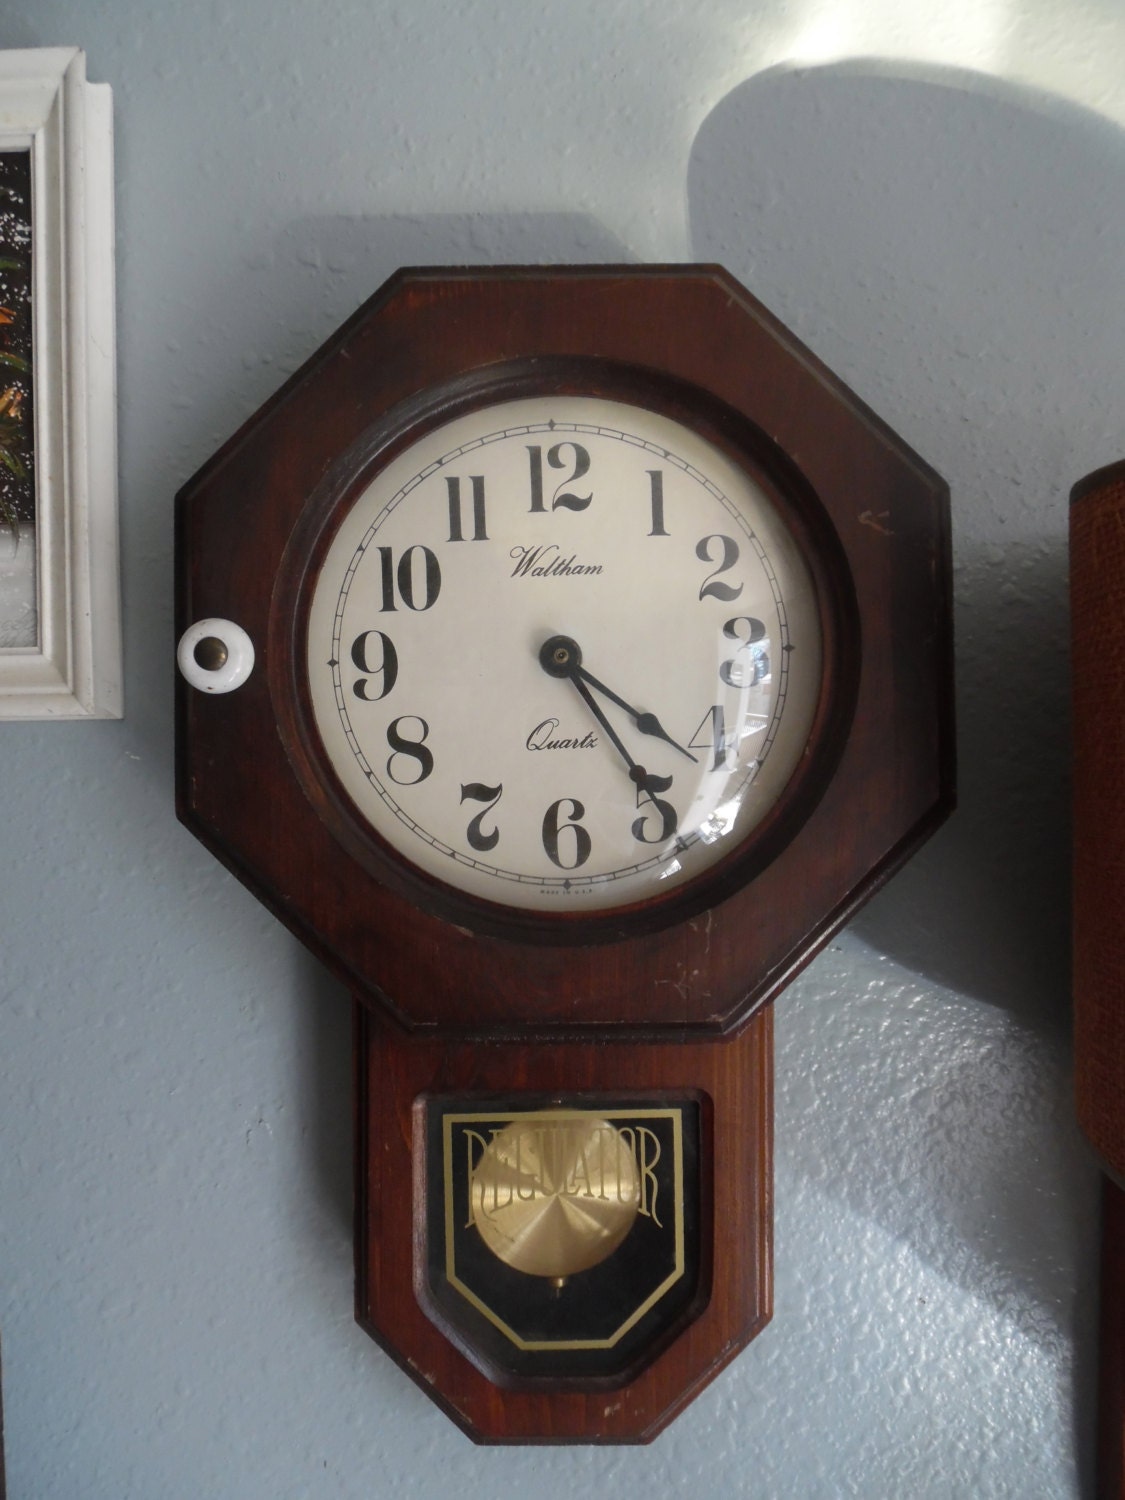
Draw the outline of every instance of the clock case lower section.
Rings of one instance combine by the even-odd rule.
[[[653,1438],[767,1323],[771,1314],[772,1162],[772,1009],[766,1008],[730,1041],[620,1045],[567,1041],[548,1046],[440,1041],[408,1035],[357,999],[354,1004],[356,1088],[356,1315],[359,1322],[474,1440],[489,1443],[646,1442]],[[435,1160],[436,1126],[447,1109],[536,1109],[556,1099],[571,1107],[618,1109],[662,1104],[682,1111],[688,1143],[684,1153],[686,1285],[644,1322],[643,1335],[607,1356],[521,1355],[486,1321],[458,1311],[456,1294],[442,1286],[439,1206],[433,1198],[443,1190]]]

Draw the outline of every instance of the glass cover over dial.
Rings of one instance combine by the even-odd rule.
[[[473,896],[533,911],[597,912],[644,899],[698,877],[739,845],[777,802],[805,752],[821,685],[822,641],[816,595],[798,544],[765,487],[690,427],[645,408],[599,398],[542,396],[484,406],[430,431],[387,463],[354,499],[332,537],[313,587],[307,638],[307,674],[313,714],[325,754],[363,822],[421,871]]]

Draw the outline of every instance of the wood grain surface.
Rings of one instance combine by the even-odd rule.
[[[240,623],[254,641],[260,665],[244,688],[221,697],[178,686],[178,806],[181,817],[335,972],[409,1028],[497,1037],[611,1031],[638,1037],[731,1031],[772,997],[949,812],[953,796],[948,507],[944,484],[723,270],[680,266],[403,272],[391,281],[187,485],[178,500],[178,626],[213,615]],[[363,477],[427,428],[474,404],[539,389],[580,389],[644,401],[696,426],[771,484],[815,574],[827,650],[821,704],[804,763],[775,811],[715,873],[668,896],[598,919],[534,918],[455,894],[414,870],[367,829],[333,778],[308,717],[302,660],[311,580],[328,539]]]

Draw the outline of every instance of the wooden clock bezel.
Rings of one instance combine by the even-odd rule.
[[[716,906],[756,876],[795,835],[824,792],[842,750],[855,704],[860,662],[858,614],[845,558],[829,519],[802,475],[758,427],[708,394],[657,370],[627,367],[601,357],[534,358],[473,370],[400,405],[377,420],[332,467],[310,497],[286,548],[272,602],[268,653],[279,734],[307,798],[343,848],[380,883],[453,924],[509,940],[546,945],[589,945],[657,931]],[[667,891],[603,911],[540,912],[475,897],[421,870],[369,826],[340,783],[316,728],[306,668],[308,618],[318,574],[334,535],[358,497],[388,463],[436,427],[502,402],[543,395],[594,396],[656,411],[702,435],[764,490],[799,548],[814,586],[823,659],[816,711],[804,755],[776,802],[730,853],[691,881]]]
[[[177,507],[179,629],[203,617],[229,618],[249,633],[260,659],[248,682],[225,697],[178,687],[178,807],[182,820],[354,990],[412,1031],[486,1037],[650,1037],[733,1032],[769,1000],[950,811],[953,782],[948,506],[946,486],[725,272],[712,266],[432,269],[398,273],[182,490]],[[495,393],[512,372],[526,390],[547,373],[582,368],[584,390],[597,370],[619,397],[634,380],[667,404],[685,403],[726,449],[751,453],[817,540],[811,561],[826,613],[828,693],[812,740],[819,754],[740,854],[666,903],[550,923],[445,892],[381,852],[345,815],[301,717],[299,597],[308,562],[298,554],[323,528],[334,485],[365,441],[389,453],[454,403]]]

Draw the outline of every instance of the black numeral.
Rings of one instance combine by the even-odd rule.
[[[728,602],[740,596],[743,586],[741,582],[737,587],[713,581],[720,574],[733,568],[739,559],[739,547],[731,537],[720,534],[711,534],[701,539],[696,547],[696,556],[705,563],[716,560],[711,556],[711,543],[716,541],[721,544],[722,551],[720,563],[705,580],[699,591],[700,600],[710,596]]]
[[[645,812],[633,822],[631,829],[633,837],[642,843],[655,844],[663,842],[670,838],[678,827],[678,816],[673,805],[654,794],[670,790],[673,778],[648,775],[643,786],[638,785],[636,803],[638,808],[645,807]],[[648,835],[648,813],[654,813],[660,818],[660,826],[653,836]]]
[[[562,442],[551,447],[547,454],[547,465],[558,470],[564,470],[571,464],[571,471],[559,484],[553,494],[550,506],[551,511],[563,508],[578,512],[585,509],[591,504],[592,494],[581,496],[564,490],[564,486],[573,484],[587,473],[590,467],[590,456],[586,449],[573,442]],[[531,513],[545,513],[543,462],[542,448],[537,445],[528,445],[530,465]],[[570,450],[573,458],[563,457],[563,450]]]
[[[648,474],[650,479],[650,497],[652,526],[648,534],[650,536],[668,536],[664,523],[663,470],[649,470]]]
[[[448,492],[449,522],[449,542],[463,541],[461,503],[461,482],[459,477],[447,476],[446,481]],[[484,477],[474,474],[469,481],[472,487],[473,533],[472,540],[487,540],[485,510]]]
[[[398,672],[398,659],[396,650],[390,638],[381,631],[370,630],[362,633],[355,638],[351,648],[351,659],[360,673],[364,674],[353,683],[353,692],[356,697],[367,702],[378,701],[388,696],[396,683]],[[370,644],[374,638],[380,643],[378,663],[372,663]],[[379,690],[373,694],[368,690],[374,678],[380,678]]]
[[[426,721],[419,716],[407,715],[396,719],[389,724],[387,731],[387,739],[393,753],[389,756],[386,765],[387,773],[398,785],[415,785],[426,779],[432,772],[434,764],[433,755],[424,743],[429,733],[429,727]],[[416,762],[417,774],[400,776],[395,773],[395,763],[401,756]],[[415,739],[410,737],[399,727],[411,723],[420,726],[420,732]]]
[[[585,813],[584,805],[576,799],[564,798],[553,803],[545,813],[542,826],[542,842],[549,859],[559,868],[569,870],[576,869],[586,862],[591,853],[591,841],[589,833],[580,823]],[[571,861],[566,862],[560,853],[559,842],[560,832],[573,832],[574,838]],[[571,809],[560,824],[560,817],[565,805]]]
[[[379,546],[382,599],[381,612],[395,611],[396,580],[398,594],[406,608],[417,611],[428,610],[437,599],[441,585],[440,566],[434,553],[427,547],[416,544],[405,549],[395,567],[392,548],[385,546]]]
[[[500,834],[497,827],[487,834],[482,831],[483,820],[500,799],[503,788],[502,784],[491,788],[481,783],[470,783],[461,785],[461,804],[467,800],[485,802],[485,808],[469,821],[466,835],[469,846],[480,852],[486,852],[494,848],[500,840]]]
[[[734,735],[726,731],[724,709],[722,705],[714,705],[707,711],[689,744],[689,748],[713,750],[714,759],[710,769],[716,771],[726,769],[732,764],[731,753],[737,751]]]
[[[720,679],[726,684],[738,688],[756,685],[769,671],[768,657],[763,649],[750,654],[749,672],[744,675],[740,668],[738,657],[765,638],[766,628],[762,621],[753,617],[735,617],[724,624],[723,633],[727,638],[740,642],[737,655],[721,663],[719,670]],[[741,627],[745,627],[744,635]]]

